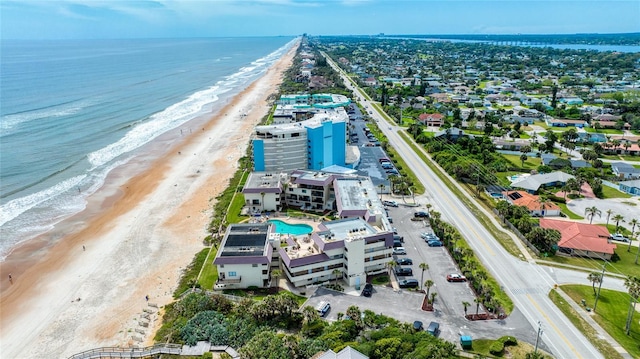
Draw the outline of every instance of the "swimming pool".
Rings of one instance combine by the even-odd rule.
[[[290,224],[286,222],[279,220],[268,220],[275,225],[275,232],[284,234],[301,235],[310,233],[314,230],[311,226],[304,224]]]

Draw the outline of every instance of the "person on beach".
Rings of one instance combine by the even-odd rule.
[[[12,283],[12,274],[11,273],[8,275],[10,283]]]
[[[84,245],[82,247],[83,251],[87,250],[86,249]]]
[[[148,303],[149,298],[148,294],[147,296],[146,294],[145,298]]]

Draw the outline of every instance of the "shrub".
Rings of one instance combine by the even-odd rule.
[[[501,355],[504,349],[504,345],[502,341],[498,340],[495,340],[491,345],[489,350],[491,354],[496,355]]]
[[[502,342],[504,345],[505,346],[512,346],[517,345],[517,340],[515,337],[511,336],[504,336],[498,339],[498,340]]]

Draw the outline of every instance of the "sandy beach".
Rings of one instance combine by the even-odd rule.
[[[289,67],[297,48],[297,43],[260,78],[197,128],[191,129],[162,156],[154,161],[133,178],[128,178],[123,170],[115,171],[108,180],[113,188],[103,190],[91,197],[85,211],[63,222],[52,231],[20,246],[0,265],[0,358],[65,358],[82,351],[103,346],[148,346],[161,320],[151,303],[160,306],[170,303],[182,271],[203,247],[202,242],[211,213],[212,201],[226,186],[230,177],[235,171],[238,158],[244,155],[252,129],[269,110],[268,96],[276,92],[284,71]],[[141,327],[139,321],[145,310],[149,311],[149,328]]]

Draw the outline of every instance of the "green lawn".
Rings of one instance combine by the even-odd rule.
[[[640,357],[640,324],[638,320],[640,317],[640,313],[636,313],[631,325],[630,335],[628,337],[624,331],[629,306],[630,298],[628,293],[615,291],[606,289],[601,289],[596,313],[591,317],[611,336],[634,357]],[[561,288],[577,303],[581,303],[582,298],[586,300],[588,306],[592,307],[595,300],[594,292],[591,286],[577,285],[563,285]]]
[[[242,216],[240,213],[245,204],[245,199],[243,193],[236,192],[234,196],[230,205],[229,210],[227,214],[227,223],[239,223],[249,218],[248,216]]]
[[[520,134],[520,138],[523,139],[530,139],[531,137],[530,135],[524,132]]]
[[[566,214],[570,219],[579,220],[581,220],[585,218],[575,213],[568,209],[567,205],[565,203],[555,202],[553,202],[561,208],[562,213]]]
[[[603,193],[605,199],[610,198],[630,198],[633,197],[629,194],[622,192],[618,190],[605,185],[602,185],[602,189]]]
[[[591,133],[596,133],[611,134],[615,134],[620,135],[624,133],[622,130],[612,129],[601,129],[603,128],[596,130],[595,128],[591,127],[584,127],[585,131]]]
[[[622,359],[623,357],[618,353],[614,349],[610,343],[600,337],[597,331],[592,327],[581,317],[579,313],[575,311],[571,305],[564,300],[555,290],[550,290],[549,297],[554,303],[572,323],[575,327],[583,333],[596,348],[596,349],[608,359]]]
[[[522,162],[520,159],[520,155],[512,155],[502,154],[503,157],[513,164],[514,167],[521,167],[523,170],[523,172],[529,172],[529,170],[536,169],[541,165],[541,158],[534,157],[528,156],[527,160],[524,163],[524,167],[522,167]]]
[[[635,259],[636,251],[638,247],[632,246],[631,251],[627,253],[628,244],[618,244],[615,253],[618,255],[620,259],[613,263],[609,262],[607,266],[607,271],[617,274],[637,276],[640,277],[640,264],[637,265],[634,263]],[[603,260],[575,257],[556,256],[546,258],[546,260],[562,264],[568,264],[582,267],[590,271],[602,271]]]
[[[212,247],[210,252],[208,256],[203,265],[202,270],[198,279],[198,283],[200,284],[203,289],[207,289],[209,290],[213,289],[213,286],[218,279],[217,266],[213,265],[213,260],[217,253],[217,247]]]
[[[533,125],[534,125],[544,128],[545,130],[549,128],[549,126],[545,123],[547,122],[541,121],[534,121]]]

